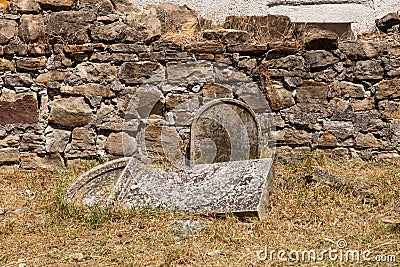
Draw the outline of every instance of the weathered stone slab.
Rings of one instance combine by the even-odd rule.
[[[69,82],[73,85],[80,85],[89,82],[94,83],[98,83],[113,82],[117,77],[118,73],[118,69],[114,66],[108,63],[94,63],[87,62],[80,64],[74,69],[72,74],[69,78]]]
[[[91,35],[94,41],[108,42],[112,42],[131,41],[143,41],[145,36],[141,32],[137,31],[132,27],[121,22],[118,21],[111,24],[106,25],[99,23],[97,23],[91,27]]]
[[[16,36],[17,37],[12,38],[9,43],[5,46],[4,47],[4,54],[9,55],[15,55],[22,56],[26,56],[28,51],[28,47],[20,38]]]
[[[325,104],[327,103],[327,99],[329,88],[327,84],[319,82],[309,81],[304,81],[302,86],[298,87],[296,97],[298,102],[300,103],[321,104]]]
[[[116,160],[95,168],[79,177],[72,183],[65,196],[66,200],[78,204],[106,206],[113,204],[118,204],[128,209],[142,207],[162,207],[190,212],[215,213],[228,213],[257,212],[259,217],[264,217],[273,185],[274,175],[272,159],[262,159],[247,161],[237,161],[212,164],[196,165],[192,167],[174,168],[151,168],[147,166],[142,166],[133,159],[125,158]]]
[[[50,70],[50,71],[38,75],[36,79],[36,82],[39,83],[47,83],[59,81],[57,82],[63,82],[67,81],[70,74],[66,72],[62,72],[57,70]]]
[[[223,162],[235,160],[245,160],[258,158],[259,154],[258,142],[259,128],[254,114],[243,102],[225,99],[221,101],[217,100],[213,101],[204,106],[198,114],[193,120],[191,128],[191,149],[190,156],[191,164],[196,163],[204,163]]]

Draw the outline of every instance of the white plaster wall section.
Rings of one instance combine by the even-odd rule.
[[[228,15],[252,15],[281,14],[289,16],[295,22],[353,22],[353,30],[356,32],[363,32],[371,29],[374,25],[375,19],[379,18],[391,12],[395,12],[400,10],[400,0],[231,0],[209,1],[187,0],[130,0],[137,6],[143,8],[150,4],[156,4],[166,2],[181,5],[186,5],[191,8],[198,11],[204,17],[219,22],[223,22]]]
[[[373,29],[375,25],[375,20],[391,12],[395,12],[400,10],[400,0],[374,0],[368,3],[360,4],[349,3],[351,4],[330,4],[314,5],[292,6],[278,6],[272,7],[268,10],[272,14],[283,14],[289,16],[293,22],[351,22],[353,23],[352,27],[354,32],[358,33],[367,31]]]

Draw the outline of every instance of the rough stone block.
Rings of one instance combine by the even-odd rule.
[[[268,68],[280,69],[295,70],[303,70],[305,66],[305,62],[303,57],[294,55],[288,55],[290,56],[282,57],[277,59],[273,59],[265,62],[266,63]]]
[[[108,206],[112,204],[119,204],[126,208],[149,207],[162,207],[182,210],[188,212],[217,213],[244,213],[255,212],[260,217],[265,217],[270,194],[272,190],[274,178],[272,159],[263,159],[248,161],[238,161],[210,164],[196,165],[192,167],[162,169],[160,168],[142,167],[132,159],[126,158],[113,161],[95,168],[79,177],[72,183],[65,196],[66,200],[78,204]]]
[[[386,119],[399,119],[400,117],[400,105],[398,102],[394,101],[385,100],[380,102],[379,101],[378,106],[379,110],[382,111],[383,114]]]
[[[352,102],[351,103],[355,112],[362,111],[372,110],[375,109],[375,100],[372,98],[365,98],[367,99],[360,100],[356,100]]]
[[[248,76],[242,72],[237,71],[236,69],[231,67],[227,67],[224,65],[220,66],[216,65],[215,68],[215,76],[216,82],[218,82],[228,84],[242,82],[247,82],[250,80]]]
[[[42,83],[59,82],[64,82],[68,81],[68,79],[70,75],[71,74],[67,72],[63,72],[56,70],[51,70],[49,71],[38,75],[35,81],[38,83]]]
[[[17,29],[18,25],[15,21],[11,20],[4,19],[0,19],[0,44],[5,44],[9,42],[17,33]]]
[[[369,148],[378,148],[380,147],[380,143],[373,134],[370,133],[366,134],[361,134],[361,133],[357,135],[356,140],[355,147],[358,148],[364,148],[362,149]]]
[[[278,111],[285,108],[295,105],[295,101],[291,92],[285,89],[281,86],[274,84],[267,88],[267,95],[269,100],[270,106],[273,111]]]
[[[20,150],[20,152],[29,152],[42,153],[42,155],[45,151],[45,138],[43,135],[31,134],[24,134],[21,139]]]
[[[67,147],[65,151],[68,158],[83,158],[97,155],[96,150],[96,141],[95,143],[96,137],[95,133],[92,129],[80,128],[75,128],[72,132],[72,141]]]
[[[11,10],[13,10],[17,11],[21,13],[36,13],[40,11],[41,9],[38,1],[34,0],[13,0],[10,5]]]
[[[319,138],[318,141],[318,145],[324,147],[336,147],[338,145],[337,138],[335,136],[328,132],[324,132]]]
[[[366,61],[358,61],[354,69],[354,74],[356,79],[361,80],[379,80],[383,78],[384,73],[384,69],[382,66],[382,62],[379,60],[368,60]]]
[[[103,25],[105,24],[97,23],[91,27],[90,26],[91,31],[91,35],[94,41],[103,42],[113,43],[127,41],[133,42],[144,41],[147,36],[143,36],[143,33],[130,26],[118,21],[111,24]]]
[[[7,73],[5,77],[5,85],[12,88],[15,87],[25,87],[29,88],[33,83],[33,81],[30,75],[28,74],[20,73],[22,74],[15,74]]]
[[[85,103],[84,98],[82,97],[72,97],[68,98],[64,98],[56,99],[50,103],[50,109],[49,122],[59,125],[70,127],[74,127],[87,125],[92,119],[92,111],[89,105]]]
[[[361,84],[355,84],[350,82],[343,81],[339,82],[335,82],[331,87],[330,94],[331,97],[337,97],[350,98],[348,97],[355,98],[364,98],[366,94],[364,88],[365,87]]]
[[[303,85],[297,88],[296,98],[298,102],[302,103],[319,104],[326,104],[327,102],[328,93],[329,89],[328,85],[324,83],[311,81],[303,81]]]
[[[0,58],[0,72],[3,71],[11,70],[12,66],[11,61],[10,61],[6,59]]]
[[[44,9],[46,9],[54,11],[68,10],[72,9],[72,8],[74,4],[74,0],[41,0],[41,7]]]
[[[8,148],[4,149],[0,149],[0,165],[7,165],[19,163],[20,158],[19,153],[17,148]]]
[[[338,46],[341,52],[342,52],[350,59],[357,59],[355,60],[363,59],[367,59],[374,58],[378,56],[380,52],[378,45],[374,42],[363,40],[358,40],[356,41],[347,41],[339,42]]]
[[[33,72],[38,70],[45,69],[46,67],[47,58],[43,56],[44,57],[32,58],[25,58],[17,59],[16,62],[17,70],[23,72]]]
[[[384,80],[380,82],[374,86],[376,90],[376,97],[378,100],[385,99],[392,99],[400,97],[400,79],[393,79],[391,80]]]
[[[339,62],[339,58],[335,57],[331,52],[323,50],[316,50],[314,51],[310,51],[306,52],[304,56],[306,64],[308,64],[309,65],[311,69],[316,69],[326,67],[334,64],[338,62]]]
[[[58,129],[54,129],[49,126],[46,129],[45,133],[46,141],[45,148],[46,146],[46,152],[51,153],[62,153],[64,152],[66,147],[70,140],[71,132],[64,130]]]
[[[202,89],[202,91],[203,97],[208,98],[218,99],[221,98],[233,98],[233,94],[232,89],[226,86],[221,85],[217,84],[205,84]]]
[[[188,84],[197,82],[198,83],[211,83],[215,81],[214,73],[214,69],[212,64],[207,62],[190,62],[190,63],[174,65],[176,64],[167,64],[167,73],[169,82],[179,84]]]
[[[113,155],[124,156],[132,156],[137,150],[137,144],[135,139],[124,132],[119,132],[121,133],[113,133],[108,137],[106,142],[105,144],[105,148],[107,152]]]
[[[8,98],[4,93],[0,99],[0,125],[11,124],[32,124],[38,122],[38,103],[36,97],[32,94],[20,94],[17,96],[12,98]]]
[[[115,95],[115,93],[111,91],[110,86],[107,86],[99,84],[94,84],[88,83],[90,84],[86,84],[77,86],[61,86],[60,92],[65,94],[72,95],[90,95],[106,97],[107,98],[116,96]]]
[[[19,32],[19,36],[23,41],[28,42],[33,42],[45,36],[45,28],[44,19],[42,15],[32,15],[28,14],[30,15],[22,15],[20,19]]]
[[[107,15],[113,12],[115,10],[114,9],[112,1],[108,0],[79,0],[81,1],[77,2],[77,7],[80,9],[88,8],[93,9],[96,13],[96,14],[101,16],[103,15]]]
[[[12,38],[8,44],[4,46],[4,54],[9,55],[15,55],[22,56],[26,56],[28,52],[28,47],[20,38],[16,36],[17,37]]]
[[[287,129],[286,128],[283,132],[283,142],[284,140],[286,144],[291,145],[300,145],[311,144],[312,140],[312,133],[309,133],[303,130]]]
[[[50,154],[43,157],[38,156],[36,153],[25,153],[21,154],[21,168],[30,170],[33,169],[45,169],[54,170],[55,167],[58,168],[64,167],[64,161],[60,154]]]
[[[18,147],[20,143],[19,142],[19,137],[15,136],[14,136],[9,135],[4,138],[0,140],[0,147],[4,148],[17,147]]]
[[[88,33],[88,29],[90,25],[96,18],[96,14],[92,11],[87,11],[82,10],[78,11],[67,11],[55,12],[49,15],[48,20],[46,26],[46,31],[49,36],[57,40],[61,40],[67,43],[85,43],[90,41]]]
[[[153,62],[147,61],[142,62],[127,62],[121,65],[118,77],[124,82],[128,84],[140,84],[148,82],[159,82],[165,79],[165,73],[163,73],[163,68],[160,64]]]
[[[99,83],[112,82],[117,79],[118,71],[117,67],[114,66],[109,63],[92,63],[84,63],[80,64],[73,70],[72,74],[69,78],[69,82],[73,85],[80,85],[84,83]]]

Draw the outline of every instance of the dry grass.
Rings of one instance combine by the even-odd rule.
[[[394,264],[352,263],[342,263],[326,261],[318,263],[282,263],[276,260],[263,262],[257,259],[257,252],[267,246],[271,249],[299,250],[312,249],[322,250],[335,246],[324,239],[328,238],[335,241],[345,239],[351,249],[372,250],[373,254],[395,255],[400,262],[400,225],[382,223],[382,219],[389,217],[393,219],[400,216],[400,160],[381,163],[339,160],[316,154],[304,162],[287,166],[276,164],[277,177],[268,217],[261,221],[253,218],[241,220],[234,217],[220,218],[184,214],[177,212],[149,210],[126,211],[114,210],[102,213],[95,209],[91,210],[73,207],[64,203],[61,198],[66,185],[76,176],[90,167],[68,170],[26,172],[18,171],[0,174],[0,206],[7,212],[0,216],[0,266],[18,266],[22,263],[28,266],[398,266]],[[315,166],[319,166],[344,179],[349,186],[340,190],[323,183],[307,183],[300,175]],[[173,220],[191,219],[211,222],[210,226],[195,236],[178,239],[170,227]],[[369,204],[364,204],[355,192],[368,191],[373,197]],[[14,214],[19,209],[25,209],[22,214]]]

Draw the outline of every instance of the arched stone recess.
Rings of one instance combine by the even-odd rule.
[[[161,68],[140,85],[136,86],[136,91],[127,108],[124,123],[124,131],[129,132],[130,125],[140,125],[139,130],[134,137],[138,143],[137,158],[146,163],[166,165],[182,166],[200,163],[208,163],[263,158],[273,156],[274,144],[272,137],[273,126],[272,117],[268,103],[257,83],[253,81],[244,73],[231,66],[219,63],[204,61],[193,62],[167,63],[165,68]],[[128,137],[124,143],[124,151],[129,152]],[[124,155],[130,156],[128,152]]]

